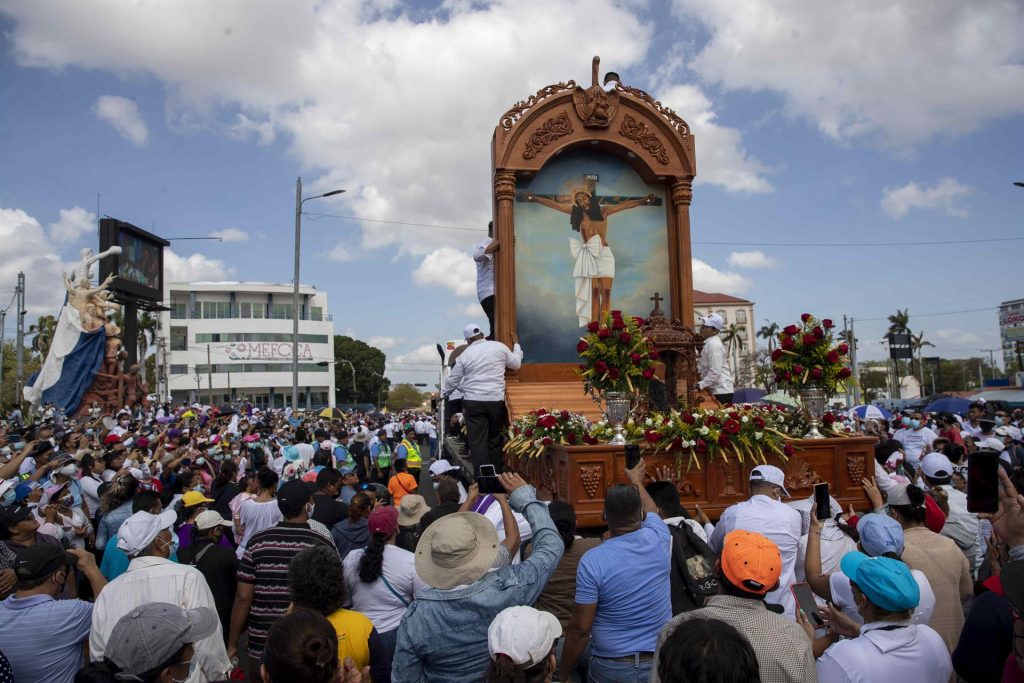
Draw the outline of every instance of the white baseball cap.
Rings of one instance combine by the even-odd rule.
[[[478,325],[472,323],[465,326],[463,331],[464,337],[467,340],[482,333]]]
[[[164,529],[171,529],[177,518],[177,512],[171,508],[157,515],[144,511],[136,512],[123,522],[117,533],[117,547],[131,557],[146,549]]]
[[[780,468],[769,465],[759,465],[752,470],[749,476],[749,482],[760,481],[765,482],[779,486],[787,497],[791,496],[784,486],[785,477],[784,473]]]
[[[562,628],[557,618],[551,613],[524,606],[514,606],[502,610],[494,619],[488,628],[488,649],[492,659],[496,659],[498,655],[505,655],[521,668],[529,668],[541,662],[551,653],[554,643],[562,634]]]
[[[223,518],[220,513],[214,510],[205,510],[197,516],[195,523],[196,528],[200,530],[206,530],[218,525],[226,527],[233,527],[232,522]]]
[[[699,318],[701,325],[710,327],[720,331],[725,327],[724,319],[719,315],[714,313]]]
[[[430,475],[439,475],[456,469],[447,459],[439,459],[432,463],[429,468]]]
[[[921,469],[925,476],[934,479],[943,479],[952,475],[953,471],[953,466],[947,456],[939,452],[933,452],[925,455],[921,462]]]
[[[1006,446],[1001,439],[993,437],[987,437],[976,442],[977,448],[982,449],[1001,451],[1005,450]]]

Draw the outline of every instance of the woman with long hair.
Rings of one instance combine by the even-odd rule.
[[[415,592],[427,586],[416,573],[414,554],[397,546],[396,539],[399,531],[398,512],[393,506],[382,506],[372,512],[368,520],[369,542],[365,549],[357,549],[350,552],[343,562],[345,583],[354,609],[370,618],[380,634],[386,650],[389,664],[393,656],[399,624],[408,607],[413,601]]]
[[[132,514],[132,501],[137,489],[137,480],[130,474],[125,474],[113,479],[100,498],[100,508],[102,515],[96,531],[95,546],[102,549],[111,537],[115,536],[122,523]]]
[[[967,559],[954,541],[928,529],[925,523],[926,507],[925,493],[919,486],[902,484],[894,487],[888,491],[887,507],[890,514],[903,528],[905,546],[901,558],[910,566],[919,570],[926,576],[935,596],[936,604],[930,625],[941,635],[951,653],[956,646],[965,621],[962,603],[973,595],[973,584],[970,566]]]
[[[306,609],[318,611],[331,623],[337,635],[337,658],[342,661],[349,657],[360,669],[369,665],[373,682],[389,683],[391,679],[392,652],[387,648],[371,620],[358,611],[343,608],[347,596],[341,563],[333,550],[323,547],[312,547],[299,552],[290,562],[288,571],[289,591],[292,609]]]
[[[349,503],[347,517],[336,524],[331,529],[331,535],[338,550],[339,557],[344,560],[350,552],[356,549],[365,547],[369,538],[367,521],[374,506],[374,498],[364,490],[354,496]]]
[[[221,514],[224,519],[231,519],[232,515],[230,504],[234,497],[240,493],[241,489],[235,482],[238,472],[238,466],[230,460],[225,460],[220,463],[219,470],[211,485],[209,497],[213,500],[209,507]]]

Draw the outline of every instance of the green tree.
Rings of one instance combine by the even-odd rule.
[[[390,388],[390,381],[384,376],[386,356],[383,351],[364,342],[344,335],[335,335],[334,344],[336,400],[340,404],[355,403],[371,403],[376,405],[380,397],[385,396]],[[353,368],[355,373],[355,390],[354,394],[352,376]]]
[[[40,359],[45,359],[53,340],[57,322],[53,315],[45,315],[39,317],[37,323],[29,325],[28,334],[35,335],[32,340],[31,345],[32,350],[39,355]]]
[[[911,352],[916,355],[917,367],[917,373],[920,381],[924,386],[924,377],[922,359],[922,354],[924,347],[934,347],[935,345],[929,341],[925,340],[923,331],[916,334],[910,332]],[[914,359],[911,359],[911,363],[913,364]]]
[[[720,333],[722,342],[725,346],[727,356],[731,356],[732,360],[732,372],[738,387],[744,383],[740,376],[740,369],[739,354],[743,352],[744,346],[745,325],[735,323],[731,323],[727,328]]]
[[[775,322],[771,322],[759,328],[761,329],[757,333],[757,337],[761,338],[766,340],[769,353],[774,351],[777,335],[780,329],[779,325]]]
[[[395,411],[407,410],[419,406],[428,398],[428,394],[417,389],[411,384],[405,383],[401,383],[394,386],[390,391],[388,395],[387,404],[390,410]]]
[[[150,393],[155,393],[157,388],[156,375],[156,355],[155,354],[145,358],[143,368],[144,366],[144,376],[149,388]]]
[[[909,320],[909,316],[908,309],[901,310],[897,309],[896,313],[887,317],[890,324],[888,330],[890,333],[897,332],[905,332],[908,330]]]
[[[7,340],[3,343],[2,352],[2,391],[0,391],[0,403],[5,414],[10,410],[12,405],[21,398],[17,396],[16,379],[16,343],[12,340]],[[32,353],[32,348],[26,347],[24,354],[24,378],[26,383],[29,377],[41,367],[42,358]]]
[[[888,388],[888,372],[883,368],[865,369],[860,372],[860,383],[863,394],[862,399],[865,403],[870,403],[880,397]]]

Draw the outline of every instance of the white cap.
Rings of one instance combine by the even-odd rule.
[[[457,469],[450,462],[445,459],[439,459],[432,463],[429,468],[430,475],[438,475]]]
[[[980,449],[1003,451],[1006,447],[1001,439],[993,437],[987,437],[976,442],[976,446]]]
[[[953,471],[953,466],[947,456],[939,452],[933,452],[925,455],[921,462],[921,469],[925,476],[934,479],[943,479],[952,475]]]
[[[1009,436],[1014,437],[1014,428],[1008,425],[1002,425],[994,429],[995,433],[999,436]]]
[[[699,317],[699,320],[702,326],[708,326],[720,331],[726,326],[723,319],[720,315],[712,313],[706,316]]]
[[[333,450],[334,446],[333,442],[329,440],[324,440],[319,443],[320,450],[321,449],[330,451]]]
[[[143,511],[135,513],[122,523],[117,533],[117,547],[131,557],[146,549],[164,529],[171,529],[177,518],[176,510],[168,509],[157,515]]]
[[[466,340],[483,333],[482,332],[477,324],[469,324],[464,327],[463,335]]]
[[[524,606],[514,606],[502,610],[494,619],[488,628],[488,648],[491,658],[495,659],[498,655],[506,655],[520,668],[529,668],[543,661],[551,652],[555,642],[562,634],[562,628],[557,618],[551,613]]]
[[[206,530],[218,525],[226,527],[233,526],[231,521],[225,520],[216,510],[205,510],[197,516],[195,523],[196,528],[200,530]]]
[[[787,497],[790,495],[784,485],[785,476],[783,472],[780,468],[769,465],[759,465],[752,470],[749,477],[749,482],[762,481],[779,486]]]

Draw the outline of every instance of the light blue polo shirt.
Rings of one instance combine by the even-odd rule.
[[[45,681],[49,683],[73,683],[75,675],[83,663],[83,644],[89,640],[93,604],[77,599],[57,600],[47,595],[35,595],[19,599],[13,595],[0,602],[0,633],[2,637],[2,648],[18,681]]]

